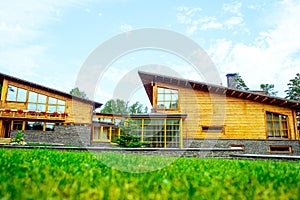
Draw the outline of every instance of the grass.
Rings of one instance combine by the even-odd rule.
[[[300,162],[235,160],[183,158],[176,159],[167,157],[156,157],[108,153],[73,152],[37,149],[32,150],[8,149],[0,149],[0,199],[299,199],[300,195]]]

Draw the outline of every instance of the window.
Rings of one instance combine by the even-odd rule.
[[[46,131],[54,131],[55,123],[50,123],[46,122]]]
[[[61,113],[65,112],[65,101],[57,99],[52,97],[48,97],[45,95],[30,91],[29,93],[28,102],[28,110],[46,111],[53,112],[61,112]]]
[[[202,126],[202,132],[223,132],[223,126]]]
[[[29,94],[28,103],[29,101],[28,105],[28,109],[30,110],[45,111],[46,111],[46,98],[48,98],[44,95],[40,94],[30,91]]]
[[[246,149],[245,148],[244,144],[230,144],[230,149],[242,150]]]
[[[22,127],[23,121],[13,121],[13,130],[22,130]]]
[[[157,108],[160,109],[171,109],[175,110],[178,109],[178,91],[176,90],[164,88],[158,87],[157,98]]]
[[[150,147],[176,147],[176,148],[180,147],[180,120],[178,119],[144,119],[144,124],[142,124],[142,120],[134,120],[138,126],[137,131],[137,135],[135,136],[142,136],[142,131],[143,133],[143,141],[148,142],[150,143]]]
[[[55,125],[55,123],[46,122],[40,121],[29,121],[25,123],[25,130],[35,130],[44,131],[44,124],[45,126],[45,131],[54,131]]]
[[[8,89],[7,96],[6,100],[9,101],[26,102],[26,100],[27,90],[20,88],[10,85],[8,85]]]
[[[270,152],[281,153],[292,153],[292,147],[290,146],[276,146],[271,145],[269,146],[269,150]]]
[[[44,122],[27,122],[25,126],[25,130],[43,130]]]
[[[288,116],[279,114],[268,112],[266,113],[267,123],[267,128],[268,138],[288,138],[288,130],[287,117]]]
[[[58,112],[62,113],[65,112],[65,101],[60,100],[52,97],[48,97],[48,111],[53,112]]]

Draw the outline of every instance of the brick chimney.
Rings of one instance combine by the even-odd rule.
[[[235,78],[237,74],[235,73],[230,73],[226,75],[227,79],[227,87],[232,89],[236,89],[237,85],[237,83],[235,79]]]

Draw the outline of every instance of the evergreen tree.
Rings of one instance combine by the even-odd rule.
[[[88,98],[85,92],[84,91],[80,91],[78,87],[74,88],[69,92],[69,93],[74,96],[76,96],[82,98],[88,99]]]
[[[261,90],[265,91],[267,95],[272,96],[276,96],[278,92],[279,91],[275,91],[274,88],[274,84],[261,84],[260,86]]]
[[[236,87],[236,89],[241,90],[249,90],[249,89],[245,83],[244,81],[239,74],[238,72],[235,77]]]
[[[286,91],[285,89],[285,91],[287,95],[285,98],[292,100],[300,101],[300,73],[297,73],[295,78],[290,80],[291,81],[287,84],[288,88]]]

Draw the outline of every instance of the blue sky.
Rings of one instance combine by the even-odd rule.
[[[238,71],[250,89],[257,90],[261,83],[275,84],[275,89],[279,91],[278,95],[284,97],[288,81],[300,72],[300,42],[298,38],[300,34],[299,20],[300,16],[300,1],[287,0],[283,1],[256,0],[234,1],[204,1],[194,0],[189,1],[175,0],[153,1],[129,0],[104,0],[100,1],[86,0],[46,0],[42,1],[34,0],[0,1],[0,71],[4,73],[67,92],[76,86],[76,79],[83,64],[93,50],[106,41],[116,35],[129,31],[142,28],[155,28],[171,30],[182,34],[198,43],[208,54],[216,66],[222,80],[222,85],[226,85],[225,74]],[[185,78],[205,81],[188,63],[177,56],[158,50],[141,50],[126,54],[111,64],[97,84],[97,89],[91,99],[104,103],[112,97],[114,89],[122,77],[136,67],[148,64],[160,64],[170,67]],[[140,90],[131,95],[130,101],[140,100],[146,97],[141,86]]]

